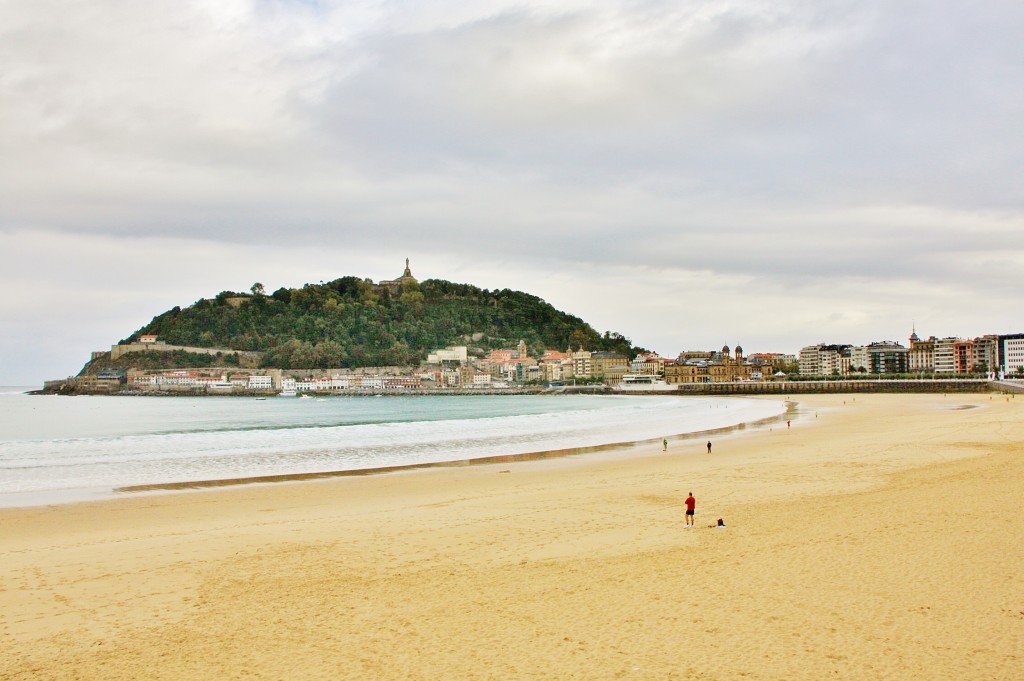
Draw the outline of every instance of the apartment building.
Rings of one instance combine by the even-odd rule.
[[[849,373],[851,364],[851,345],[819,344],[802,348],[799,355],[799,370],[801,375],[810,376],[832,375]]]
[[[638,354],[630,364],[630,371],[633,373],[651,375],[663,375],[665,366],[671,361],[652,352]]]
[[[1014,376],[1024,370],[1024,334],[998,335],[998,355],[997,364],[1004,376]]]
[[[620,377],[629,370],[629,361],[627,357],[619,353],[610,351],[599,351],[590,353],[591,376],[601,378],[617,373]]]
[[[952,374],[957,372],[957,353],[956,346],[960,339],[953,337],[946,337],[948,338],[936,339],[934,344],[933,365],[933,371],[936,373],[948,373]]]
[[[931,336],[928,340],[923,340],[918,337],[914,329],[909,339],[910,345],[908,351],[908,368],[910,372],[932,372],[934,367],[934,355],[936,336]]]
[[[896,373],[907,373],[909,365],[909,352],[907,348],[898,343],[891,341],[882,341],[863,346],[851,347],[850,352],[850,370],[875,374]]]
[[[593,377],[591,357],[592,353],[585,350],[579,350],[569,353],[569,359],[571,360],[573,368],[573,375],[578,378],[588,378]]]

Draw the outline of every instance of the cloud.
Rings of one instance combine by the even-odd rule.
[[[647,280],[691,300],[689,317],[654,338],[695,337],[697,328],[765,329],[765,341],[796,345],[831,327],[837,334],[901,323],[917,309],[973,334],[1019,326],[1013,281],[1024,260],[1024,190],[1016,180],[1024,143],[1021,135],[1024,7],[1004,0],[969,7],[950,2],[659,2],[443,2],[406,6],[395,3],[261,0],[124,3],[42,0],[0,6],[0,220],[10,262],[23,253],[43,259],[76,242],[80,257],[104,258],[93,246],[115,251],[120,268],[168,248],[202,275],[183,283],[158,264],[124,308],[195,297],[271,276],[294,284],[345,274],[395,276],[385,263],[414,254],[443,279],[463,273],[532,291],[548,272],[572,272],[583,283],[550,287],[568,311],[587,310],[626,334],[667,297]],[[65,285],[81,296],[106,300],[116,284],[54,276],[32,293],[48,308]],[[21,327],[25,308],[0,303],[8,328]],[[208,253],[218,253],[225,278],[210,276]],[[86,273],[88,268],[71,261],[61,271]],[[126,335],[122,317],[106,333]],[[596,289],[604,293],[601,307],[588,302]],[[614,271],[615,288],[600,283]]]

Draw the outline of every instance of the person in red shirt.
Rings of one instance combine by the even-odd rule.
[[[694,521],[695,507],[696,501],[691,491],[685,501],[685,503],[687,508],[685,518],[686,522],[686,526],[694,526]]]

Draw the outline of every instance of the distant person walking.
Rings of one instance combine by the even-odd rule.
[[[663,439],[663,451],[667,451],[667,443],[668,445],[667,439]]]
[[[706,445],[707,447],[707,453],[710,454],[712,450],[712,442],[709,440]]]
[[[695,507],[696,501],[691,492],[689,492],[689,496],[686,498],[685,503],[687,509],[685,514],[686,526],[694,526],[694,521]]]

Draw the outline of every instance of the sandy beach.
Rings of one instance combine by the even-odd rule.
[[[989,395],[798,395],[792,420],[715,435],[711,455],[700,438],[670,438],[667,453],[657,443],[563,458],[153,495],[138,494],[98,503],[0,510],[0,679],[1022,679],[1024,670],[1024,398]],[[696,528],[684,528],[683,500],[691,490],[697,500]],[[707,528],[721,516],[727,529]]]

